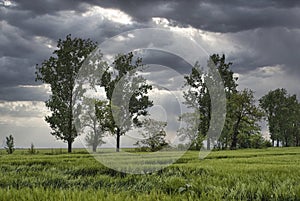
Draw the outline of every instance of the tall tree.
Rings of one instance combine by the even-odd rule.
[[[210,55],[210,61],[208,61],[208,66],[209,68],[207,74],[202,70],[198,63],[195,64],[190,75],[185,76],[186,81],[185,85],[190,87],[189,91],[184,92],[185,104],[189,107],[197,109],[199,114],[199,120],[198,135],[206,136],[207,140],[207,149],[210,149],[211,139],[212,136],[207,136],[211,119],[211,100],[210,93],[214,93],[212,91],[210,92],[207,86],[208,82],[212,86],[210,90],[215,90],[212,88],[218,88],[219,85],[218,80],[216,80],[214,76],[216,69],[223,81],[226,98],[229,99],[230,95],[237,92],[236,88],[237,86],[236,82],[237,78],[234,77],[233,72],[230,67],[233,63],[226,63],[225,55],[221,56],[217,54]]]
[[[240,92],[232,94],[232,96],[229,103],[231,108],[231,110],[229,114],[229,117],[233,123],[233,131],[231,139],[231,143],[230,147],[231,149],[235,149],[237,148],[238,140],[238,135],[241,134],[248,132],[250,134],[256,134],[256,132],[259,128],[258,124],[257,123],[262,117],[262,111],[255,105],[255,101],[254,96],[252,91],[248,89],[245,89]]]
[[[194,140],[200,139],[204,139],[207,134],[209,127],[210,120],[211,104],[210,99],[209,92],[206,85],[204,81],[205,80],[204,76],[206,76],[198,63],[196,63],[192,70],[191,74],[184,77],[186,81],[185,86],[188,86],[189,88],[187,91],[183,92],[185,101],[184,104],[186,104],[189,108],[193,108],[195,111],[195,113],[181,115],[180,118],[185,121],[187,125],[191,126],[191,128],[187,128],[184,130],[188,131],[189,130],[196,133],[197,137],[191,133],[186,131],[185,135],[189,138],[196,143],[197,142],[196,147],[200,147],[199,141]],[[194,131],[193,125],[190,125],[188,121],[194,114],[198,114],[197,128],[197,132]],[[207,147],[209,150],[210,143],[208,138]],[[183,139],[182,131],[179,132]]]
[[[105,70],[102,77],[101,82],[101,86],[105,88],[106,94],[107,99],[108,99],[111,111],[109,117],[110,123],[108,127],[112,134],[116,135],[116,151],[118,152],[120,148],[120,137],[135,126],[139,127],[142,126],[141,122],[139,119],[140,116],[146,116],[148,113],[147,108],[152,106],[153,102],[149,100],[149,98],[147,95],[148,91],[152,89],[152,86],[147,84],[145,78],[138,74],[137,70],[143,66],[141,58],[137,58],[134,62],[134,56],[132,52],[127,54],[123,54],[117,55],[113,63],[112,67]]]
[[[73,114],[75,94],[73,93],[75,85],[76,76],[83,62],[92,51],[96,48],[96,44],[89,39],[86,40],[78,38],[72,38],[71,35],[67,35],[65,40],[58,39],[57,48],[49,59],[44,61],[40,66],[36,65],[36,81],[40,80],[42,82],[50,85],[52,94],[46,104],[52,113],[50,116],[46,116],[45,120],[49,123],[52,130],[51,134],[58,139],[62,140],[68,144],[68,152],[72,152],[72,144],[78,135],[78,134],[75,128]]]

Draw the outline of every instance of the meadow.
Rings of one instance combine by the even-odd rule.
[[[104,166],[84,150],[77,149],[71,154],[67,154],[65,149],[39,150],[37,154],[30,155],[26,150],[17,150],[11,155],[6,154],[4,150],[0,150],[0,200],[11,201],[27,200],[48,201],[65,200],[80,201],[117,200],[141,200],[145,201],[162,200],[203,200],[207,201],[214,200],[277,200],[281,201],[300,200],[300,148],[270,148],[266,149],[250,149],[230,151],[213,151],[203,160],[198,159],[199,151],[189,151],[172,165],[157,172],[141,175],[126,174],[111,169]]]

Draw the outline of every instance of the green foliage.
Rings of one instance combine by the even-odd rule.
[[[261,134],[257,133],[258,134],[250,134],[252,135],[244,134],[239,134],[238,137],[238,147],[241,148],[254,148],[256,149],[270,147],[272,146],[270,141],[264,139]]]
[[[142,123],[143,125],[143,130],[145,131],[141,131],[141,134],[145,139],[136,142],[137,145],[149,147],[150,151],[156,151],[161,149],[167,144],[165,140],[166,135],[165,128],[167,126],[167,122],[163,122],[148,118],[146,119],[144,119]]]
[[[12,135],[8,135],[10,136],[6,137],[6,144],[5,148],[8,154],[12,154],[15,150],[14,145],[14,139]]]
[[[67,35],[65,40],[58,39],[57,48],[49,59],[44,61],[41,66],[37,65],[36,68],[36,82],[38,80],[50,85],[52,94],[46,104],[52,113],[51,116],[46,116],[45,120],[49,123],[52,130],[51,134],[55,136],[55,137],[68,143],[68,151],[71,152],[73,142],[78,135],[75,128],[73,120],[74,106],[74,92],[76,76],[85,58],[96,48],[96,44],[89,40],[85,40],[78,38],[71,39],[71,35]]]
[[[274,147],[275,140],[278,147],[281,141],[283,146],[300,146],[300,120],[299,122],[300,114],[300,105],[295,95],[289,95],[285,89],[275,89],[277,90],[270,91],[259,100],[261,108],[264,110],[266,119],[268,120],[269,128],[273,145]]]
[[[228,112],[227,116],[230,120],[231,121],[230,125],[234,126],[233,127],[231,139],[231,144],[230,148],[232,149],[236,149],[238,144],[238,138],[239,134],[243,134],[239,136],[256,134],[259,130],[260,129],[257,123],[262,117],[263,115],[262,111],[255,105],[254,92],[248,89],[245,89],[240,92],[236,92],[230,96],[228,104],[230,109],[226,112]]]

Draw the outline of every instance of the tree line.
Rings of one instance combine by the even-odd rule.
[[[147,118],[149,108],[154,105],[147,95],[152,88],[140,74],[136,71],[143,66],[142,58],[134,59],[133,53],[115,55],[113,65],[114,72],[106,65],[103,75],[97,80],[97,84],[105,89],[106,100],[101,100],[85,98],[83,101],[87,102],[90,109],[76,108],[74,102],[75,95],[74,93],[76,77],[84,61],[98,45],[89,39],[73,38],[69,35],[63,40],[59,39],[57,47],[52,56],[40,65],[36,65],[36,80],[50,85],[52,94],[46,104],[52,115],[44,117],[52,129],[51,134],[58,139],[65,141],[68,145],[68,152],[72,152],[72,144],[81,131],[75,128],[74,110],[78,109],[82,121],[81,126],[91,128],[85,139],[95,152],[98,146],[105,143],[102,139],[107,133],[116,137],[116,151],[120,150],[120,138],[133,128],[144,128],[143,136],[147,138],[137,142],[137,145],[147,146],[152,152],[166,145],[165,134],[166,123]],[[285,89],[278,89],[271,91],[260,99],[258,106],[254,97],[254,92],[250,89],[237,90],[237,78],[231,68],[232,63],[227,63],[224,55],[213,54],[207,64],[212,64],[216,68],[222,79],[226,98],[226,111],[225,124],[220,137],[208,136],[211,117],[211,95],[212,91],[206,84],[215,82],[212,71],[204,72],[202,67],[197,63],[193,66],[191,74],[185,76],[185,84],[188,88],[184,93],[184,104],[197,110],[197,115],[183,114],[178,118],[185,122],[186,126],[177,131],[177,135],[183,140],[188,138],[190,143],[182,146],[188,146],[192,149],[201,149],[206,138],[206,149],[216,148],[223,149],[251,148],[249,147],[259,148],[263,146],[271,146],[269,142],[263,138],[260,132],[259,121],[264,118],[267,120],[273,145],[292,146],[299,146],[299,122],[300,108],[296,95],[289,95]],[[124,109],[117,103],[123,100],[129,100],[129,109]],[[117,97],[112,96],[115,90],[123,90],[122,93],[117,93]],[[193,125],[191,121],[197,121],[197,126]],[[85,112],[94,110],[94,113]]]

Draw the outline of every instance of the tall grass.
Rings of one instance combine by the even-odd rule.
[[[134,175],[118,172],[102,165],[84,150],[77,150],[72,154],[68,154],[63,150],[38,150],[38,154],[30,155],[18,149],[13,155],[0,154],[0,200],[91,200],[212,200],[300,200],[300,148],[269,148],[271,149],[251,150],[223,151],[213,152],[204,160],[198,160],[198,152],[189,151],[173,165],[154,173],[143,175]]]

